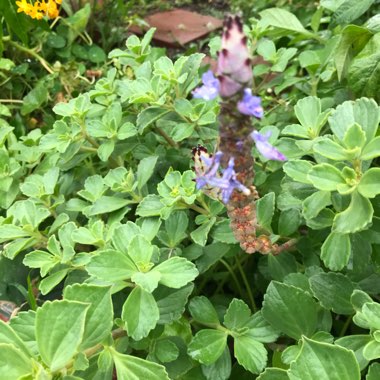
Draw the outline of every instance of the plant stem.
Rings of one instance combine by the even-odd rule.
[[[218,260],[224,265],[229,273],[233,279],[238,289],[238,291],[240,294],[241,298],[243,298],[243,291],[239,281],[236,275],[229,264],[223,259]]]
[[[33,57],[38,60],[41,64],[50,74],[54,74],[54,71],[50,66],[45,59],[35,52],[34,50],[26,48],[14,41],[2,38],[4,39],[2,40],[8,43],[17,49]]]
[[[340,332],[339,337],[341,337],[345,336],[345,334],[352,320],[352,317],[354,316],[348,316]]]
[[[100,343],[98,343],[98,344],[83,351],[83,354],[88,358],[97,353],[104,345]],[[121,337],[126,336],[126,331],[121,328],[118,328],[112,331],[112,337],[114,340]],[[74,361],[75,360],[71,360],[66,366],[66,369],[70,369],[73,367]]]
[[[158,127],[155,128],[155,129],[157,132],[159,134],[167,141],[169,145],[170,145],[174,148],[178,149],[179,147],[179,146],[171,137],[167,135],[165,131]]]
[[[257,307],[255,303],[252,291],[250,285],[246,276],[243,268],[238,257],[236,257],[236,263],[242,278],[247,291],[248,297],[251,304],[251,307],[254,313],[257,311]]]
[[[195,211],[196,211],[201,214],[205,215],[209,215],[209,212],[203,208],[200,207],[194,204],[190,204],[192,205],[187,205],[187,207]]]
[[[23,104],[23,100],[11,99],[0,99],[0,103],[8,103]]]

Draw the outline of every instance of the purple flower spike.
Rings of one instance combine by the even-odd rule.
[[[236,179],[236,173],[234,169],[234,159],[230,158],[227,168],[223,170],[221,177],[218,172],[220,165],[220,161],[223,154],[222,152],[217,152],[214,157],[210,158],[203,154],[200,157],[205,166],[205,170],[203,173],[197,172],[196,185],[197,189],[200,189],[207,185],[219,189],[221,193],[222,201],[227,204],[234,190],[237,189],[248,195],[250,194],[250,190],[242,184]]]
[[[265,158],[273,160],[285,161],[286,157],[268,142],[268,140],[271,134],[270,132],[266,133],[265,135],[261,134],[257,131],[253,131],[250,135],[251,137],[255,142],[257,150],[262,154]]]
[[[234,159],[232,156],[229,161],[228,166],[223,172],[223,175],[222,180],[229,184],[224,188],[221,187],[222,193],[222,199],[225,204],[227,204],[235,188],[239,190],[245,194],[245,195],[249,195],[251,191],[236,179],[236,173],[234,169]]]
[[[261,98],[257,96],[253,96],[252,94],[252,90],[247,88],[244,91],[243,99],[242,100],[238,102],[237,107],[240,112],[245,115],[252,116],[254,116],[258,118],[262,118],[263,116],[263,109],[261,105]]]
[[[218,79],[216,78],[211,70],[209,70],[202,75],[202,78],[203,86],[200,87],[195,89],[192,93],[194,98],[201,98],[205,100],[211,100],[216,98],[219,94],[220,88],[220,84]]]

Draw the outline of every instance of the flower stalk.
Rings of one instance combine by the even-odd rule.
[[[285,161],[286,157],[268,142],[270,135],[264,135],[254,129],[251,117],[259,118],[263,117],[264,111],[261,105],[261,98],[253,95],[251,90],[252,78],[252,62],[247,45],[247,39],[243,32],[243,27],[239,17],[230,15],[225,18],[222,39],[222,46],[218,56],[218,61],[216,78],[210,70],[202,76],[203,85],[192,92],[194,97],[209,100],[221,96],[221,112],[219,118],[220,130],[219,151],[213,156],[208,156],[206,151],[199,148],[196,150],[200,164],[196,167],[197,181],[197,189],[203,188],[208,195],[219,196],[226,205],[227,211],[231,221],[231,228],[242,249],[249,254],[256,252],[264,254],[278,254],[294,245],[294,241],[289,241],[282,245],[272,243],[269,236],[265,234],[257,235],[257,230],[261,230],[257,220],[255,202],[259,196],[253,184],[254,174],[254,159],[251,152],[254,147],[267,159]]]

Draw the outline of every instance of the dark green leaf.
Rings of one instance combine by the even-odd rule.
[[[275,198],[275,194],[272,192],[266,194],[262,197],[256,202],[257,212],[257,218],[259,225],[265,228],[270,230],[271,228],[271,223],[273,216],[274,212]]]
[[[376,380],[380,378],[380,363],[372,363],[369,368],[368,371],[367,375],[366,380]]]
[[[332,311],[338,314],[353,314],[354,311],[350,301],[351,295],[354,289],[354,285],[347,277],[340,273],[335,273],[332,272],[328,273],[319,273],[309,278],[311,289],[314,295],[320,302],[323,307]]]
[[[103,49],[96,45],[93,45],[89,48],[88,53],[88,58],[91,62],[96,63],[100,63],[105,62],[106,58],[106,55]]]
[[[251,312],[248,306],[241,300],[234,298],[231,302],[224,316],[224,324],[228,329],[232,330],[236,330],[245,326],[248,322],[251,316]]]
[[[154,171],[155,166],[157,162],[158,156],[151,156],[143,159],[139,162],[137,169],[137,175],[138,189],[141,190],[141,189],[148,181],[152,175]]]
[[[163,324],[172,322],[179,319],[183,313],[189,296],[193,290],[194,286],[191,282],[189,284],[179,289],[171,289],[163,286],[159,286],[153,293],[159,309],[160,318],[158,323]]]
[[[170,111],[165,108],[157,107],[149,107],[145,109],[138,115],[137,120],[137,126],[140,134],[150,125],[165,115],[170,112]]]
[[[220,324],[218,316],[214,307],[207,297],[201,296],[192,298],[190,302],[188,307],[190,312],[193,319],[201,323],[209,325],[212,324],[218,325]]]
[[[361,51],[369,39],[373,34],[366,28],[360,26],[354,25],[347,25],[342,31],[340,38],[339,43],[334,53],[334,60],[339,80],[345,77],[353,56],[354,55]]]
[[[355,0],[345,0],[336,10],[333,14],[332,19],[332,24],[335,26],[341,24],[346,24],[350,23],[355,20],[367,11],[374,2],[374,0],[361,0],[359,3]]]
[[[380,45],[380,33],[376,33],[363,49],[353,60],[350,67],[348,75],[349,84],[356,94],[371,97],[378,97],[377,89],[380,84],[380,51],[379,53]]]
[[[311,336],[315,331],[317,324],[317,305],[311,296],[307,293],[298,288],[274,281],[272,281],[268,288],[264,297],[264,301],[262,311],[263,316],[271,325],[294,339],[300,339],[302,335]]]
[[[26,95],[23,100],[23,104],[21,110],[22,115],[26,115],[39,108],[43,103],[47,101],[48,97],[48,91],[45,85],[39,84]]]
[[[360,380],[360,375],[359,366],[353,352],[342,347],[326,343],[317,342],[303,337],[301,350],[296,360],[291,363],[289,373],[289,380],[309,379],[307,380],[321,380],[321,374],[330,380]]]

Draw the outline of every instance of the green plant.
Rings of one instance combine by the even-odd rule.
[[[377,33],[369,27],[376,19],[358,26],[345,25],[362,17],[355,7],[343,22],[340,7],[352,4],[347,0],[334,10],[316,10],[312,29],[280,9],[266,9],[259,20],[246,25],[250,46],[267,61],[254,67],[254,89],[262,98],[264,117],[253,125],[263,134],[270,131],[272,141],[287,158],[287,163],[262,159],[254,147],[254,183],[261,197],[255,200],[258,224],[273,243],[280,238],[298,241],[291,251],[250,255],[243,252],[232,231],[227,210],[214,188],[204,193],[196,188],[199,171],[195,170],[190,150],[200,144],[212,152],[218,151],[219,113],[226,104],[192,97],[192,93],[199,84],[203,54],[197,53],[171,60],[162,49],[151,47],[152,29],[142,39],[130,35],[124,48],[109,52],[110,66],[104,76],[82,93],[54,106],[50,128],[28,130],[14,107],[0,106],[0,188],[1,300],[11,300],[21,307],[8,322],[0,321],[0,372],[5,379],[112,379],[115,370],[118,378],[219,380],[239,378],[319,380],[322,375],[331,380],[373,380],[379,377],[379,242],[379,106],[370,95],[378,80],[376,69],[363,93],[348,77],[376,54]],[[342,43],[347,44],[345,71],[339,66]],[[356,48],[356,34],[346,32],[360,29],[360,53]],[[38,109],[49,114],[49,108],[41,102]],[[217,38],[209,44],[217,51]],[[322,16],[333,15],[329,24]]]

